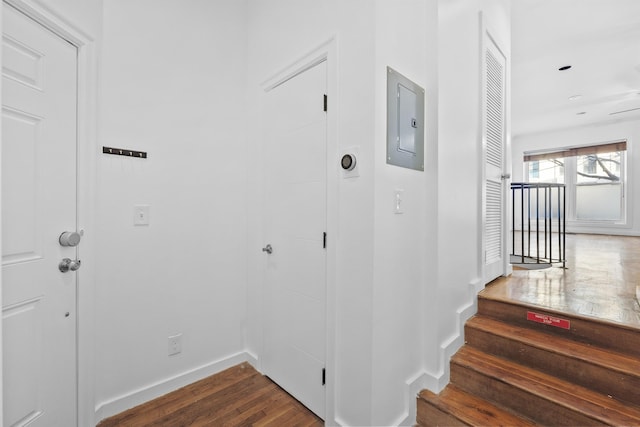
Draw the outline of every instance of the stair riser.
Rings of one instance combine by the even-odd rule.
[[[420,427],[443,426],[462,427],[466,427],[469,425],[462,422],[454,416],[442,411],[423,399],[417,398],[417,421]]]
[[[465,331],[465,337],[467,344],[490,354],[508,359],[520,364],[528,366],[557,377],[610,396],[617,400],[624,401],[634,404],[640,401],[640,372],[633,375],[612,371],[604,367],[592,364],[586,361],[537,348],[528,344],[492,334],[486,331],[466,326]]]
[[[539,309],[534,309],[484,298],[478,298],[478,314],[506,322],[510,324],[528,328],[585,343],[599,346],[604,349],[629,354],[635,357],[640,357],[640,335],[636,330],[622,326],[609,324],[584,318],[579,318],[549,312]],[[534,322],[527,320],[527,314],[530,310],[537,313],[570,320],[570,330]]]
[[[468,392],[507,408],[516,413],[521,414],[541,424],[559,426],[600,426],[604,424],[585,416],[577,411],[565,407],[522,389],[503,382],[499,379],[487,376],[474,370],[458,364],[452,360],[451,367],[451,383]]]

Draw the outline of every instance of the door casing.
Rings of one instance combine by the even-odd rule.
[[[78,400],[77,404],[79,425],[95,425],[93,381],[93,299],[95,276],[94,218],[96,170],[95,148],[97,139],[96,128],[97,106],[96,102],[97,84],[97,55],[94,36],[79,27],[70,24],[71,20],[64,11],[49,7],[45,7],[35,0],[3,0],[8,4],[17,9],[41,25],[75,46],[78,51],[77,122],[77,227],[86,233],[79,254],[83,261],[82,271],[79,275],[78,280],[76,337],[77,345]],[[2,352],[2,316],[0,316],[0,360]],[[0,381],[0,416],[3,391]],[[0,32],[2,26],[0,17]]]
[[[339,175],[337,166],[339,161],[337,138],[337,80],[338,60],[337,49],[338,39],[333,36],[298,59],[283,67],[281,71],[271,76],[262,83],[261,88],[265,93],[295,76],[321,62],[326,61],[327,65],[327,90],[329,97],[328,101],[326,143],[326,192],[327,196],[326,209],[327,232],[326,265],[326,355],[325,425],[339,425],[343,424],[337,419],[335,399],[337,375],[336,370],[335,344],[336,340],[336,256],[336,243],[338,239],[338,185]]]
[[[479,242],[478,255],[479,275],[482,279],[482,289],[486,283],[485,260],[486,242],[485,229],[486,207],[486,196],[485,192],[486,174],[485,153],[486,147],[484,123],[485,119],[485,86],[486,82],[484,54],[491,42],[505,58],[504,121],[503,173],[510,175],[511,168],[510,155],[510,52],[504,48],[508,45],[497,36],[484,13],[480,12],[479,16],[480,22],[480,69],[481,73],[480,86],[481,93],[480,100],[481,123],[479,131],[479,137],[481,144],[480,169],[479,186],[478,190],[480,195],[479,218]],[[502,275],[509,275],[512,271],[508,250],[508,236],[510,228],[510,219],[508,214],[510,203],[508,185],[511,179],[507,178],[502,180],[502,213],[504,220],[502,224],[501,237]]]

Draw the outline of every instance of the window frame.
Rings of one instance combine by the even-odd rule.
[[[611,228],[630,227],[628,219],[631,215],[630,210],[632,203],[628,200],[629,178],[628,161],[630,148],[630,144],[623,140],[624,145],[620,145],[625,149],[616,151],[621,151],[620,178],[620,208],[620,219],[616,220],[581,219],[577,218],[577,190],[579,186],[604,185],[592,183],[577,183],[578,156],[586,154],[582,151],[588,151],[590,147],[599,147],[597,146],[582,146],[548,150],[544,152],[525,152],[523,158],[523,175],[525,182],[530,182],[530,166],[535,160],[555,158],[562,158],[564,166],[564,180],[566,195],[566,215],[567,225],[579,228]],[[552,157],[555,153],[559,157]]]

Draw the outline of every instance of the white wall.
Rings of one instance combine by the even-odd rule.
[[[330,288],[331,319],[335,329],[330,348],[328,424],[359,425],[413,423],[415,388],[427,371],[437,389],[446,379],[447,347],[461,332],[461,309],[474,304],[473,285],[481,274],[478,258],[480,219],[477,186],[459,187],[478,178],[480,167],[479,134],[479,9],[503,25],[509,10],[504,2],[444,2],[438,16],[435,1],[398,2],[282,0],[248,2],[248,23],[201,7],[193,14],[166,1],[155,5],[117,3],[105,6],[104,99],[103,144],[149,150],[151,159],[136,164],[126,159],[102,158],[100,221],[111,243],[105,245],[104,267],[129,259],[137,260],[127,268],[100,271],[98,404],[212,360],[245,349],[259,359],[261,350],[262,230],[261,114],[262,82],[331,38],[336,51],[330,66],[330,94],[330,140],[336,156],[344,147],[359,146],[360,178],[345,180],[334,168],[329,190]],[[427,89],[426,171],[422,173],[385,165],[385,84],[388,64]],[[216,100],[220,73],[229,73],[226,88],[230,92],[242,90],[242,61],[223,46],[211,47],[217,26],[210,22],[233,26],[234,47],[242,46],[241,28],[248,28],[247,114],[241,101],[221,106]],[[233,130],[240,117],[248,130],[248,151],[234,152],[234,146],[204,145],[192,140],[212,132]],[[210,336],[217,340],[175,360],[165,357],[167,334],[185,332],[185,348],[195,337]],[[218,199],[201,198],[201,194],[220,194],[225,203],[240,206],[242,189],[233,185],[247,180],[247,212],[230,214],[216,210]],[[151,228],[132,228],[132,206],[136,203],[151,203]],[[170,15],[172,25],[200,28],[206,36],[196,35],[186,43],[174,40],[175,32],[162,32]],[[242,243],[220,252],[209,240],[223,232],[213,224],[224,224]],[[214,220],[191,227],[184,222],[184,206],[208,212]],[[192,117],[209,100],[216,119],[231,111],[222,121],[194,121]],[[186,139],[188,145],[211,154],[197,159],[170,150]],[[234,280],[246,266],[248,286],[246,313],[241,307],[242,293]],[[227,71],[214,69],[215,60],[203,54],[201,39],[208,41],[206,52],[222,52]],[[393,215],[393,190],[403,188],[405,215]],[[221,271],[207,270],[202,254],[229,267]],[[216,77],[206,92],[199,87],[205,74]],[[235,163],[223,154],[246,154],[247,163]],[[193,317],[206,316],[191,324],[184,315],[199,303]],[[135,31],[137,22],[148,14],[143,35]],[[141,318],[139,309],[151,298],[155,304]],[[193,282],[201,277],[215,277],[201,288]],[[236,341],[246,316],[245,342]],[[183,238],[193,244],[191,249],[173,243]],[[217,182],[202,183],[209,177],[223,178],[224,186]],[[109,318],[111,308],[118,306],[119,319]],[[199,17],[208,20],[209,26],[190,21]],[[179,55],[175,63],[166,61],[166,54]],[[127,249],[116,244],[123,239],[131,242]],[[187,105],[184,115],[171,106]],[[225,330],[216,329],[216,321],[224,320]],[[181,267],[192,256],[191,270]],[[118,349],[134,347],[135,351],[123,354]],[[204,305],[218,308],[203,314]],[[239,260],[232,255],[246,253],[246,259]],[[469,237],[453,241],[462,231]],[[438,120],[437,108],[447,113]],[[232,288],[219,285],[218,276]],[[222,241],[235,242],[231,233]],[[436,17],[441,21],[436,35]],[[151,267],[164,266],[156,273]]]
[[[481,124],[481,72],[480,47],[481,43],[480,12],[482,12],[491,32],[504,44],[503,49],[510,50],[510,13],[508,0],[439,0],[438,66],[439,83],[438,198],[438,252],[437,309],[432,317],[432,323],[437,325],[437,338],[428,346],[427,369],[435,381],[434,387],[438,392],[448,381],[448,359],[463,343],[462,329],[465,320],[475,312],[476,293],[482,286],[481,240],[482,224],[481,200],[482,142],[480,134]]]
[[[437,267],[437,176],[438,96],[437,53],[438,22],[437,1],[411,0],[400,2],[389,0],[377,0],[376,5],[375,123],[375,237],[372,330],[373,334],[372,407],[371,422],[376,425],[413,425],[415,421],[415,393],[413,382],[424,370],[423,343],[430,331],[425,330],[425,314],[437,310],[437,301],[430,297],[436,290],[435,282]],[[425,171],[421,172],[386,164],[387,114],[387,66],[391,67],[425,89]],[[403,190],[403,214],[394,214],[395,200],[394,193],[397,188]]]
[[[567,221],[567,231],[571,232],[596,233],[640,236],[640,187],[638,183],[639,175],[633,172],[640,170],[640,154],[634,148],[635,143],[640,140],[640,121],[624,121],[619,122],[546,132],[519,135],[513,138],[512,160],[513,164],[513,182],[524,182],[524,175],[523,155],[525,151],[548,150],[558,148],[585,145],[590,145],[620,140],[627,140],[627,184],[626,188],[628,208],[627,213],[627,225],[617,225],[601,226],[591,223],[579,223],[575,221]]]
[[[110,0],[105,2],[100,101],[101,119],[100,145],[148,151],[146,160],[98,154],[98,262],[96,294],[96,404],[99,419],[244,359],[243,326],[246,315],[246,142],[245,135],[246,33],[246,2],[235,0],[185,0]],[[133,226],[133,205],[150,204],[150,226]],[[167,337],[182,332],[182,354],[167,356]]]

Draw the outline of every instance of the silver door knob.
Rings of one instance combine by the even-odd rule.
[[[79,260],[72,260],[68,258],[64,258],[59,264],[59,270],[64,273],[68,272],[69,271],[77,271],[81,266],[81,261]]]
[[[64,231],[59,237],[59,242],[61,246],[75,247],[79,244],[82,236],[82,234],[78,232],[72,231]]]
[[[266,247],[262,248],[262,251],[267,253],[270,254],[273,252],[273,249],[271,245],[269,244],[267,244]]]

